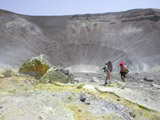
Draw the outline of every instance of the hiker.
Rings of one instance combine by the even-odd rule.
[[[111,71],[112,73],[112,62],[110,60],[107,64],[106,62],[104,69],[103,67],[104,71],[104,72],[108,73],[107,74],[104,85],[108,85],[107,84],[108,79],[110,84],[111,83],[110,78],[112,76]]]
[[[123,64],[123,62],[120,62],[119,66],[120,64],[120,70],[119,74],[121,74],[121,78],[124,83],[125,81],[125,76],[129,71]]]

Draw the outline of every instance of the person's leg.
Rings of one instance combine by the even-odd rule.
[[[107,80],[110,80],[110,74],[108,72],[107,76]]]
[[[111,75],[112,74],[108,73],[108,80],[111,85],[111,79],[110,81]]]
[[[107,84],[107,77],[106,75],[105,83],[103,84]]]
[[[125,76],[121,76],[122,81],[125,82]]]
[[[107,80],[109,80],[109,74],[107,73],[106,79],[105,82],[105,86],[107,84]]]

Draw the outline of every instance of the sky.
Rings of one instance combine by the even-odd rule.
[[[136,9],[143,8],[141,9],[149,8],[153,8],[160,9],[160,0],[0,0],[0,9],[6,10],[21,14],[30,15],[44,15],[48,16],[57,15],[65,15],[84,14],[102,13],[111,12],[117,12],[124,11],[132,9]]]

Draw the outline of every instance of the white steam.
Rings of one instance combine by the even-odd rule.
[[[99,67],[98,66],[86,65],[74,65],[76,66],[72,66],[65,68],[71,72],[77,72],[90,73],[96,73],[100,71]]]

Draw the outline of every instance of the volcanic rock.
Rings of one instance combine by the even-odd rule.
[[[95,95],[97,92],[95,88],[93,87],[95,86],[89,85],[84,85],[82,89],[87,93],[90,94]]]
[[[42,77],[51,66],[51,65],[45,57],[45,55],[41,55],[37,57],[33,57],[27,61],[23,64],[21,66],[19,69],[19,73],[26,74],[33,76],[38,79]]]
[[[61,72],[58,68],[52,67],[44,74],[44,75],[40,80],[41,83],[54,83],[55,82],[68,83],[70,80],[69,76],[68,76]]]
[[[143,81],[144,80],[148,82],[153,82],[155,79],[152,77],[153,78],[149,77],[151,78],[147,77],[144,77]]]

